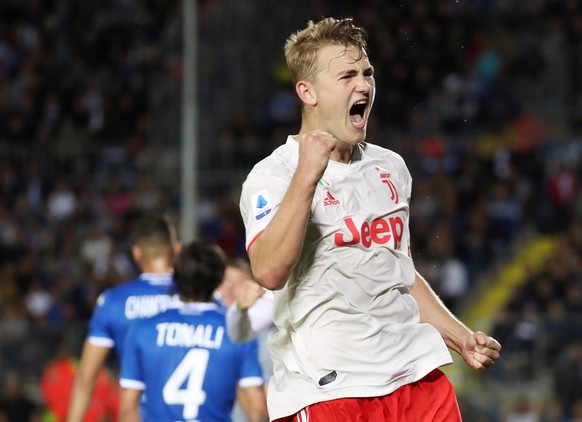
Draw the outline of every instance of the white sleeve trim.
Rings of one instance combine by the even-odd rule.
[[[120,386],[127,389],[145,391],[146,387],[145,383],[140,381],[130,379],[122,378],[121,378],[119,382]]]
[[[89,337],[88,340],[92,345],[104,347],[113,348],[115,344],[114,340],[110,339],[111,338],[97,337]]]
[[[239,385],[241,388],[254,387],[259,387],[263,385],[264,381],[262,377],[249,377],[245,378],[241,378],[239,381]]]

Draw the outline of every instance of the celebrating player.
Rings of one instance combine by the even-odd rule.
[[[127,334],[120,378],[122,389],[120,401],[120,420],[127,422],[139,421],[139,407],[142,391],[147,395],[143,421],[230,421],[230,414],[238,391],[240,402],[251,422],[265,420],[267,414],[261,369],[257,357],[257,340],[242,344],[233,344],[226,333],[225,309],[213,301],[213,293],[222,280],[225,266],[223,257],[216,247],[202,242],[193,242],[183,248],[175,264],[175,278],[180,300],[170,309],[150,319],[140,321],[133,325]]]
[[[270,345],[274,374],[269,384],[268,405],[271,418],[281,421],[400,421],[407,420],[458,421],[461,417],[452,385],[438,368],[452,362],[447,346],[461,355],[468,365],[479,371],[488,368],[500,357],[500,343],[481,332],[473,332],[448,311],[424,279],[416,272],[410,251],[409,214],[412,180],[404,161],[397,153],[365,142],[367,125],[375,94],[374,70],[368,59],[365,30],[354,25],[352,19],[326,18],[290,35],[285,45],[285,57],[302,105],[301,130],[252,169],[243,185],[240,206],[246,228],[247,246],[254,276],[264,288],[275,290],[274,332]]]
[[[138,221],[135,231],[132,252],[133,258],[143,272],[138,278],[107,290],[99,297],[89,325],[89,332],[85,341],[71,396],[67,418],[67,422],[81,422],[89,405],[98,375],[111,349],[115,348],[117,358],[121,360],[125,335],[130,325],[137,320],[150,317],[166,309],[171,301],[177,298],[172,277],[172,267],[174,255],[179,248],[175,228],[169,220],[163,217],[146,217]]]

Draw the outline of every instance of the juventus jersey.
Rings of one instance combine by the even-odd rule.
[[[258,361],[257,340],[240,344],[233,344],[226,333],[225,309],[214,303],[188,303],[178,302],[165,312],[150,319],[140,321],[133,325],[127,333],[125,351],[122,360],[120,383],[122,387],[144,391],[147,395],[144,412],[144,422],[175,421],[218,422],[230,422],[230,415],[236,396],[237,386],[246,387],[263,385],[261,368]]]
[[[95,345],[112,348],[114,347],[119,361],[123,353],[123,347],[125,335],[130,325],[136,320],[153,316],[167,309],[171,301],[178,299],[171,274],[167,273],[162,274],[144,273],[137,278],[105,291],[99,297],[89,324],[88,338],[89,342]]]
[[[275,372],[269,384],[268,403],[270,417],[274,419],[293,414],[309,404],[344,397],[371,397],[389,394],[401,386],[418,380],[435,368],[452,362],[450,354],[438,331],[429,324],[421,324],[417,304],[410,294],[415,278],[415,268],[409,253],[410,241],[408,222],[412,179],[401,157],[392,151],[373,145],[364,143],[355,147],[351,163],[347,164],[331,161],[317,187],[311,206],[311,213],[300,259],[284,288],[275,292],[274,333],[269,345]],[[290,136],[285,143],[252,169],[243,185],[240,206],[246,229],[247,249],[266,227],[275,215],[293,177],[298,161],[298,143]]]

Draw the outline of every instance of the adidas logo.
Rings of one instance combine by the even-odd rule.
[[[325,198],[324,197],[323,205],[325,206],[336,205],[340,204],[340,201],[333,197],[333,195],[328,191],[327,190],[327,194]]]

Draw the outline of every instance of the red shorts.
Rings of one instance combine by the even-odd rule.
[[[456,396],[452,385],[444,374],[440,370],[436,369],[420,380],[401,387],[393,393],[384,396],[368,398],[345,398],[317,403],[310,405],[293,415],[278,419],[274,422],[381,422],[385,421],[402,422],[457,422],[462,420]]]

